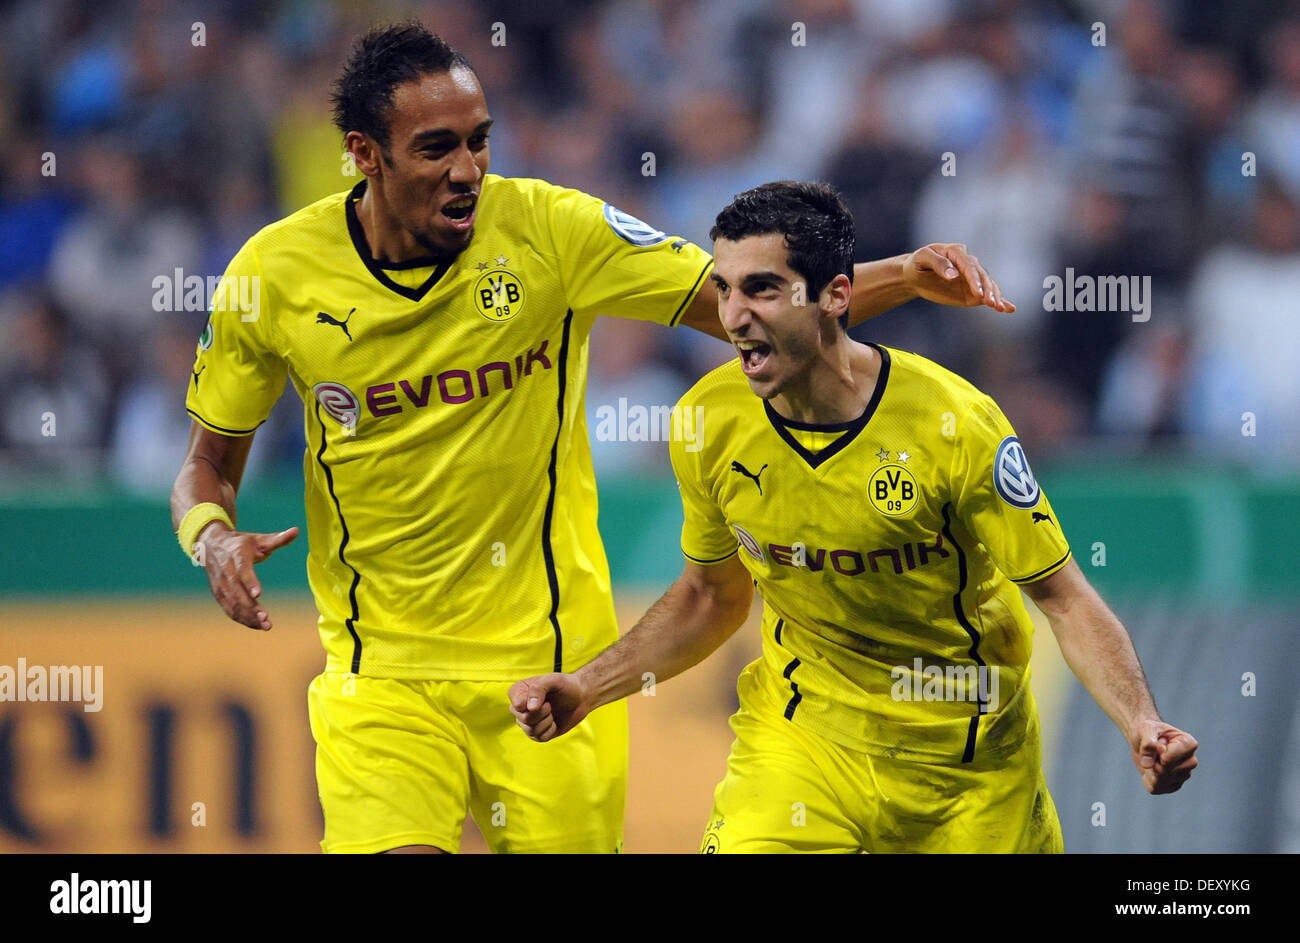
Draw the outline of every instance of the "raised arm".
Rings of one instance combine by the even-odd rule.
[[[266,559],[277,549],[291,542],[298,534],[297,526],[272,534],[238,532],[217,515],[201,526],[187,551],[204,567],[214,597],[231,619],[254,629],[269,630],[272,622],[259,600],[262,590],[252,566]],[[253,438],[252,434],[238,437],[218,434],[195,422],[192,426],[186,457],[173,487],[170,500],[173,528],[178,531],[187,514],[200,505],[218,505],[233,524],[236,520],[236,497]],[[206,516],[212,512],[201,509],[194,513]]]
[[[1015,305],[1003,298],[996,283],[963,244],[930,244],[911,253],[855,265],[850,310],[850,324],[855,325],[913,299],[922,298],[939,303],[958,306],[986,305],[1002,312],[1014,312]],[[727,340],[718,318],[716,289],[707,278],[691,304],[683,314],[681,323],[717,338]]]
[[[570,730],[595,709],[640,690],[648,673],[656,683],[670,678],[703,660],[725,642],[746,620],[752,596],[752,580],[735,554],[719,564],[703,565],[688,562],[682,574],[626,635],[575,673],[552,673],[525,679],[510,687],[511,709],[520,727],[534,740],[548,741]]]
[[[1050,576],[1022,587],[1047,617],[1069,667],[1129,741],[1133,760],[1149,793],[1162,794],[1177,791],[1197,766],[1197,742],[1191,735],[1164,722],[1159,715],[1141,665],[1127,631],[1085,577],[1073,559],[1065,567]]]

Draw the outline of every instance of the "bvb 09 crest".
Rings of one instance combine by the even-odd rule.
[[[876,467],[868,482],[868,492],[872,505],[879,511],[891,517],[901,516],[911,513],[918,503],[919,489],[915,478],[905,465],[897,463],[890,463]]]
[[[480,314],[490,320],[499,322],[508,320],[516,316],[522,307],[525,299],[523,284],[512,272],[501,269],[484,273],[477,281],[474,291],[475,304]]]

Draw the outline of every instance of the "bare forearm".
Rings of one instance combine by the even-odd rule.
[[[1070,559],[1062,569],[1047,577],[1022,587],[1048,618],[1067,664],[1129,742],[1134,764],[1142,775],[1144,787],[1153,795],[1177,791],[1197,766],[1195,738],[1160,719],[1140,662],[1127,631],[1083,575],[1076,561]]]
[[[851,325],[856,325],[917,297],[916,289],[909,285],[904,276],[904,264],[908,256],[900,255],[884,259],[855,264],[849,319]]]
[[[215,467],[207,460],[200,458],[190,458],[183,466],[173,486],[170,502],[173,528],[178,527],[186,512],[196,505],[202,503],[216,503],[226,510],[233,523],[236,519],[236,486],[221,476]]]
[[[1099,705],[1127,737],[1137,721],[1159,717],[1143,670],[1131,640],[1123,625],[1094,591],[1077,600],[1056,605],[1046,612],[1067,664]]]
[[[177,528],[185,514],[196,505],[202,503],[216,503],[226,511],[232,522],[236,520],[236,496],[252,443],[252,436],[240,437],[229,437],[210,432],[197,423],[193,423],[186,455],[173,487],[170,500],[173,527]]]
[[[736,631],[748,615],[749,598],[729,598],[711,594],[678,579],[625,636],[576,673],[591,696],[591,709],[613,702],[640,689],[648,672],[656,682],[666,680],[702,661]]]

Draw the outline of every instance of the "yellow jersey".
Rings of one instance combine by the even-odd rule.
[[[1032,699],[1027,694],[1032,627],[1016,584],[1041,579],[1067,564],[1070,548],[1009,423],[993,401],[960,377],[913,353],[878,347],[882,362],[876,388],[863,414],[851,422],[817,426],[787,420],[751,391],[737,359],[709,372],[683,398],[677,408],[693,419],[696,435],[669,443],[684,508],[682,547],[687,559],[710,565],[738,552],[764,600],[762,673],[773,702],[786,719],[850,748],[894,757],[970,763],[979,744],[1000,755],[1014,750],[1031,728]]]
[[[355,207],[367,183],[324,199],[256,233],[233,259],[218,287],[196,357],[186,408],[202,426],[229,436],[250,435],[266,418],[289,378],[304,404],[306,513],[309,539],[308,574],[329,670],[407,679],[513,680],[535,672],[576,668],[617,638],[608,567],[597,529],[597,496],[584,417],[589,331],[599,313],[676,324],[712,265],[707,252],[665,234],[591,196],[540,181],[487,175],[481,188],[474,239],[454,260],[383,263],[372,258]]]

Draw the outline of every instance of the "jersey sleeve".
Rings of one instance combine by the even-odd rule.
[[[287,367],[270,342],[272,312],[267,302],[268,291],[254,247],[247,243],[232,260],[212,299],[208,322],[200,338],[186,400],[186,409],[198,423],[220,434],[239,436],[251,434],[264,422],[286,386]]]
[[[1034,477],[1024,451],[1008,420],[991,398],[984,397],[971,405],[960,422],[951,471],[956,515],[966,528],[986,547],[994,564],[1015,583],[1030,583],[1062,569],[1070,558],[1070,549],[1052,507]]]
[[[681,539],[682,552],[687,559],[700,564],[719,563],[729,558],[738,550],[739,542],[727,523],[722,510],[712,497],[702,475],[701,451],[690,448],[702,440],[697,427],[693,443],[685,441],[686,436],[672,436],[670,442],[670,457],[679,488],[684,517]],[[694,408],[679,403],[674,411]]]
[[[692,242],[668,235],[592,196],[575,190],[555,188],[549,200],[550,225],[560,273],[569,306],[577,316],[609,315],[675,325],[698,292],[712,266],[711,256]]]

